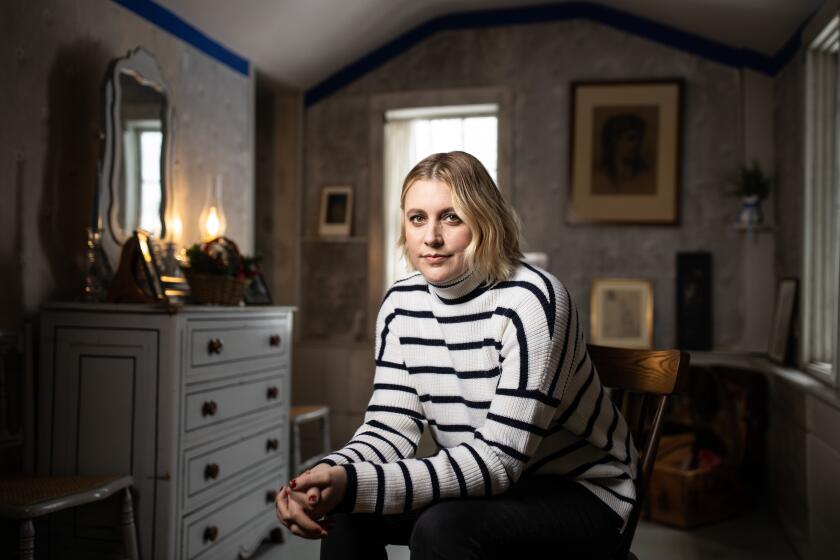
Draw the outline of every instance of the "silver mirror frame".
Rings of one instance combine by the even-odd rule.
[[[134,233],[124,231],[118,221],[116,200],[120,193],[119,172],[122,163],[121,88],[119,78],[121,74],[130,74],[139,82],[160,92],[164,100],[162,119],[163,142],[161,148],[161,204],[160,208],[161,240],[167,235],[167,209],[171,207],[172,188],[171,181],[171,163],[174,129],[174,108],[171,102],[170,93],[154,55],[139,45],[124,57],[113,61],[106,75],[105,94],[105,131],[97,197],[97,222],[94,226],[103,229],[102,247],[114,268],[118,265],[122,245]]]

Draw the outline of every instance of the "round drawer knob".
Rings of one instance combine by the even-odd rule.
[[[279,447],[279,440],[276,438],[271,438],[267,440],[267,442],[266,447],[268,451],[276,451]]]
[[[208,342],[208,353],[212,355],[213,354],[221,354],[224,344],[222,340],[218,338],[212,339]]]
[[[210,480],[216,479],[219,475],[220,469],[218,464],[212,463],[207,465],[206,466],[204,472],[205,479]]]
[[[266,494],[266,503],[271,503],[275,501],[277,496],[277,492],[274,490],[268,490]]]
[[[272,347],[279,347],[281,343],[282,340],[279,334],[274,334],[272,335],[271,335],[269,340],[271,348]]]
[[[213,542],[217,540],[219,531],[218,532],[218,527],[214,526],[209,526],[205,528],[204,534],[204,538],[205,542]]]
[[[218,407],[217,402],[210,400],[212,401],[205,401],[202,406],[202,416],[213,416],[217,413]]]
[[[267,397],[269,400],[273,399],[277,399],[279,395],[279,391],[278,387],[274,386],[270,386],[267,391]]]

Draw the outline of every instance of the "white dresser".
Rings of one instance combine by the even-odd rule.
[[[147,305],[55,304],[42,309],[37,439],[39,472],[58,474],[133,474],[137,493],[136,512],[142,559],[231,559],[250,556],[264,537],[277,526],[273,504],[274,492],[287,480],[288,418],[293,309],[277,307],[235,308],[188,306],[173,314]],[[52,558],[83,557],[109,548],[120,539],[111,527],[118,503],[87,507],[50,520],[50,548]]]

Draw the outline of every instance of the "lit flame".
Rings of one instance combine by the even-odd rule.
[[[209,237],[215,238],[221,234],[221,223],[218,214],[217,208],[214,206],[209,209],[205,225],[205,229]]]
[[[176,245],[180,243],[183,231],[183,224],[178,214],[174,214],[171,227],[172,233],[172,240]]]

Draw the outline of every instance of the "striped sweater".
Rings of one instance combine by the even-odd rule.
[[[376,368],[372,395],[363,424],[345,446],[321,460],[328,465],[344,465],[348,475],[348,488],[344,503],[349,511],[393,514],[421,508],[443,499],[502,494],[521,477],[558,474],[573,478],[605,502],[626,521],[634,503],[637,454],[626,423],[602,387],[587,351],[576,308],[563,284],[547,272],[523,263],[509,280],[486,286],[470,275],[446,286],[430,285],[419,273],[395,283],[384,298],[377,321]],[[427,426],[440,451],[428,458],[414,458],[421,434]]]

